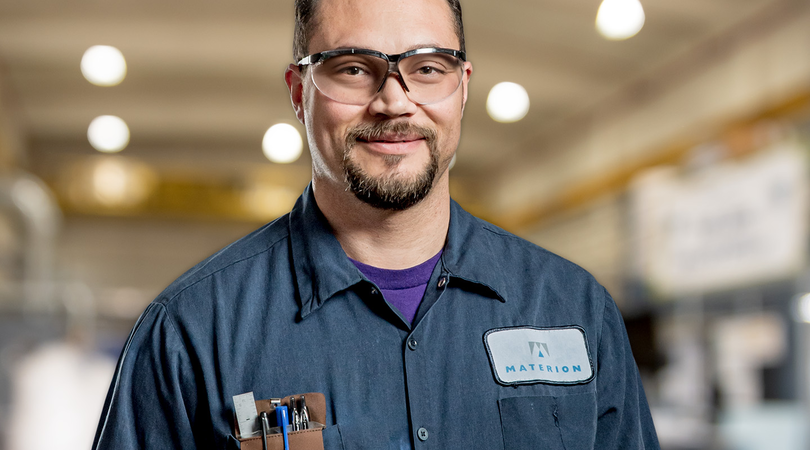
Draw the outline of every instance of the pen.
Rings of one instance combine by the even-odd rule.
[[[283,435],[284,450],[289,450],[288,431],[288,411],[286,406],[279,406],[275,408],[276,414],[276,418],[278,426],[280,427]]]
[[[308,429],[309,425],[310,417],[309,419],[308,409],[306,405],[305,396],[301,394],[300,401],[301,417],[302,429]]]
[[[289,401],[290,413],[290,420],[292,427],[292,431],[299,431],[301,423],[301,418],[299,414],[299,411],[296,405],[296,401],[295,397],[291,397]]]
[[[260,415],[260,419],[262,431],[262,446],[263,450],[268,450],[267,435],[269,430],[268,415],[266,411],[262,411]]]

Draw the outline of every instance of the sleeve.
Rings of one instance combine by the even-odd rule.
[[[192,366],[188,355],[177,331],[163,304],[155,302],[150,305],[137,321],[122,351],[103,409],[93,446],[93,450],[166,449],[196,449],[192,425],[196,395]]]
[[[601,449],[660,449],[658,440],[640,377],[629,343],[622,317],[615,303],[605,290],[606,300],[602,328],[598,346],[597,373],[597,426],[595,447]]]

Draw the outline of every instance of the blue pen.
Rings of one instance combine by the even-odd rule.
[[[288,411],[286,406],[278,406],[275,408],[276,416],[276,420],[278,425],[282,430],[284,446],[284,450],[289,450],[288,431]]]

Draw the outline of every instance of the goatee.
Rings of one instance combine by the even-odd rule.
[[[432,189],[439,166],[439,156],[437,146],[437,134],[435,130],[410,124],[406,122],[378,122],[370,124],[364,124],[350,129],[347,135],[343,159],[344,174],[348,187],[358,199],[376,208],[398,211],[407,209],[423,200]],[[354,162],[351,157],[351,151],[358,140],[369,141],[388,133],[408,135],[416,134],[424,138],[428,146],[430,154],[430,161],[422,172],[410,178],[398,177],[394,174],[377,177],[371,176]],[[383,161],[390,167],[395,167],[404,157],[399,155],[386,155]]]

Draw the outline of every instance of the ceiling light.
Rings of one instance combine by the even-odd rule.
[[[303,144],[301,136],[297,129],[293,126],[285,123],[279,123],[269,128],[264,135],[262,142],[262,147],[264,155],[272,162],[283,164],[294,162],[299,158],[302,152]]]
[[[157,173],[144,163],[118,155],[97,155],[87,159],[81,159],[66,167],[61,175],[59,189],[74,209],[92,211],[100,207],[115,210],[141,208],[157,186],[159,179]]]
[[[608,40],[621,40],[629,38],[637,34],[643,26],[645,21],[645,14],[642,6],[639,0],[603,0],[598,10],[596,21],[596,27],[599,33]]]
[[[127,166],[119,160],[115,159],[106,159],[100,161],[95,167],[93,172],[92,183],[96,199],[101,203],[107,206],[111,206],[121,204],[126,202],[128,192],[131,181],[131,176]]]
[[[810,292],[809,294],[805,294],[798,297],[795,302],[795,310],[797,319],[802,322],[810,323]]]
[[[96,150],[107,153],[119,152],[125,148],[129,142],[130,135],[129,130],[125,122],[117,116],[107,115],[103,115],[93,119],[88,128],[88,139],[90,143]]]
[[[529,109],[529,97],[527,92],[521,85],[510,82],[503,82],[495,85],[491,90],[488,96],[486,107],[490,117],[496,121],[506,123],[515,122],[525,117]]]
[[[125,59],[121,52],[115,47],[103,45],[97,45],[91,47],[85,51],[81,61],[81,70],[85,78],[90,82],[99,86],[113,86],[119,84],[125,77],[127,68]]]

